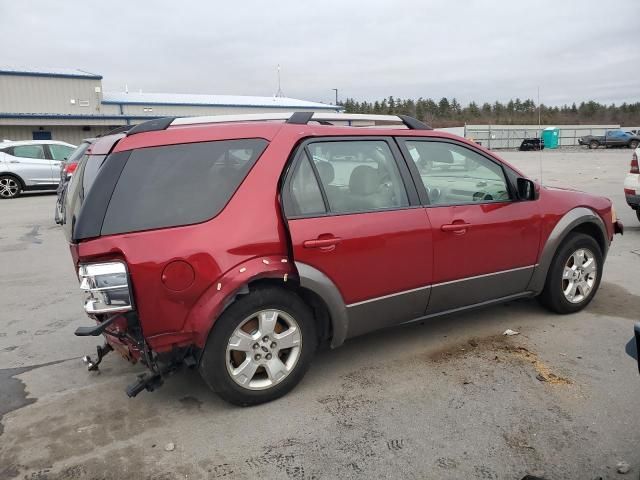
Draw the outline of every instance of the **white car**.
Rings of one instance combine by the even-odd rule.
[[[635,210],[638,218],[640,221],[640,171],[638,161],[638,157],[640,157],[640,147],[633,152],[630,168],[630,171],[627,175],[624,182],[624,191],[626,200],[630,207]]]
[[[29,141],[5,141],[0,144],[0,199],[16,198],[23,190],[55,190],[60,180],[60,165],[77,147],[65,142],[49,140],[31,140]]]

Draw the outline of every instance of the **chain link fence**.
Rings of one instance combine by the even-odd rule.
[[[490,149],[511,149],[518,148],[524,139],[529,138],[540,138],[540,132],[546,127],[530,126],[517,126],[485,125],[479,126],[469,125],[464,127],[464,136],[472,139]],[[589,135],[604,135],[607,130],[620,128],[620,125],[600,125],[596,126],[558,126],[559,132],[559,147],[578,146],[578,138]]]

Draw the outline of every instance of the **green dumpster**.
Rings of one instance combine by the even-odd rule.
[[[559,144],[559,128],[555,127],[546,127],[542,132],[542,139],[544,143],[544,147],[548,149],[554,149],[558,148]]]

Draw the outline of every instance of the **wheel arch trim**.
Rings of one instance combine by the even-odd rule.
[[[319,296],[324,302],[328,310],[333,334],[331,338],[331,348],[335,348],[343,344],[346,338],[348,327],[348,317],[345,302],[337,287],[329,277],[319,270],[307,264],[295,261],[295,266],[297,270],[300,286],[313,292]]]
[[[607,232],[605,225],[601,217],[594,211],[586,207],[577,207],[566,213],[557,223],[547,238],[539,258],[538,264],[534,271],[528,289],[538,294],[542,292],[551,263],[558,249],[567,236],[574,230],[581,225],[587,224],[596,225],[602,236],[602,242],[596,239],[599,245],[603,246],[603,258],[606,257],[608,247]]]
[[[270,255],[268,256],[256,257],[235,266],[217,279],[204,291],[189,312],[183,326],[184,331],[192,332],[194,344],[199,348],[203,348],[215,326],[216,321],[240,294],[248,293],[248,286],[253,282],[263,279],[279,279],[285,283],[288,276],[294,274],[293,269],[285,255]]]

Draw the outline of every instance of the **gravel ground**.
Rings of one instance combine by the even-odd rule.
[[[131,366],[115,355],[106,356],[100,373],[88,373],[79,358],[94,351],[96,340],[73,337],[73,329],[85,322],[78,287],[62,232],[53,222],[54,194],[36,194],[0,203],[0,417],[0,478],[57,479],[148,479],[279,478],[303,479],[356,478],[519,479],[528,473],[551,479],[639,478],[640,470],[640,377],[633,361],[623,350],[631,337],[633,322],[640,319],[640,225],[622,197],[622,181],[631,158],[628,150],[505,152],[503,156],[535,178],[541,162],[544,183],[569,186],[611,197],[626,227],[625,235],[616,237],[609,254],[600,291],[586,311],[565,318],[546,312],[532,299],[376,333],[350,341],[338,350],[321,352],[303,382],[283,400],[245,410],[225,404],[210,392],[194,371],[171,378],[159,391],[128,400],[123,390],[142,369]],[[616,471],[618,462],[629,462],[632,471],[623,476]],[[522,333],[511,338],[500,335],[507,327]]]

